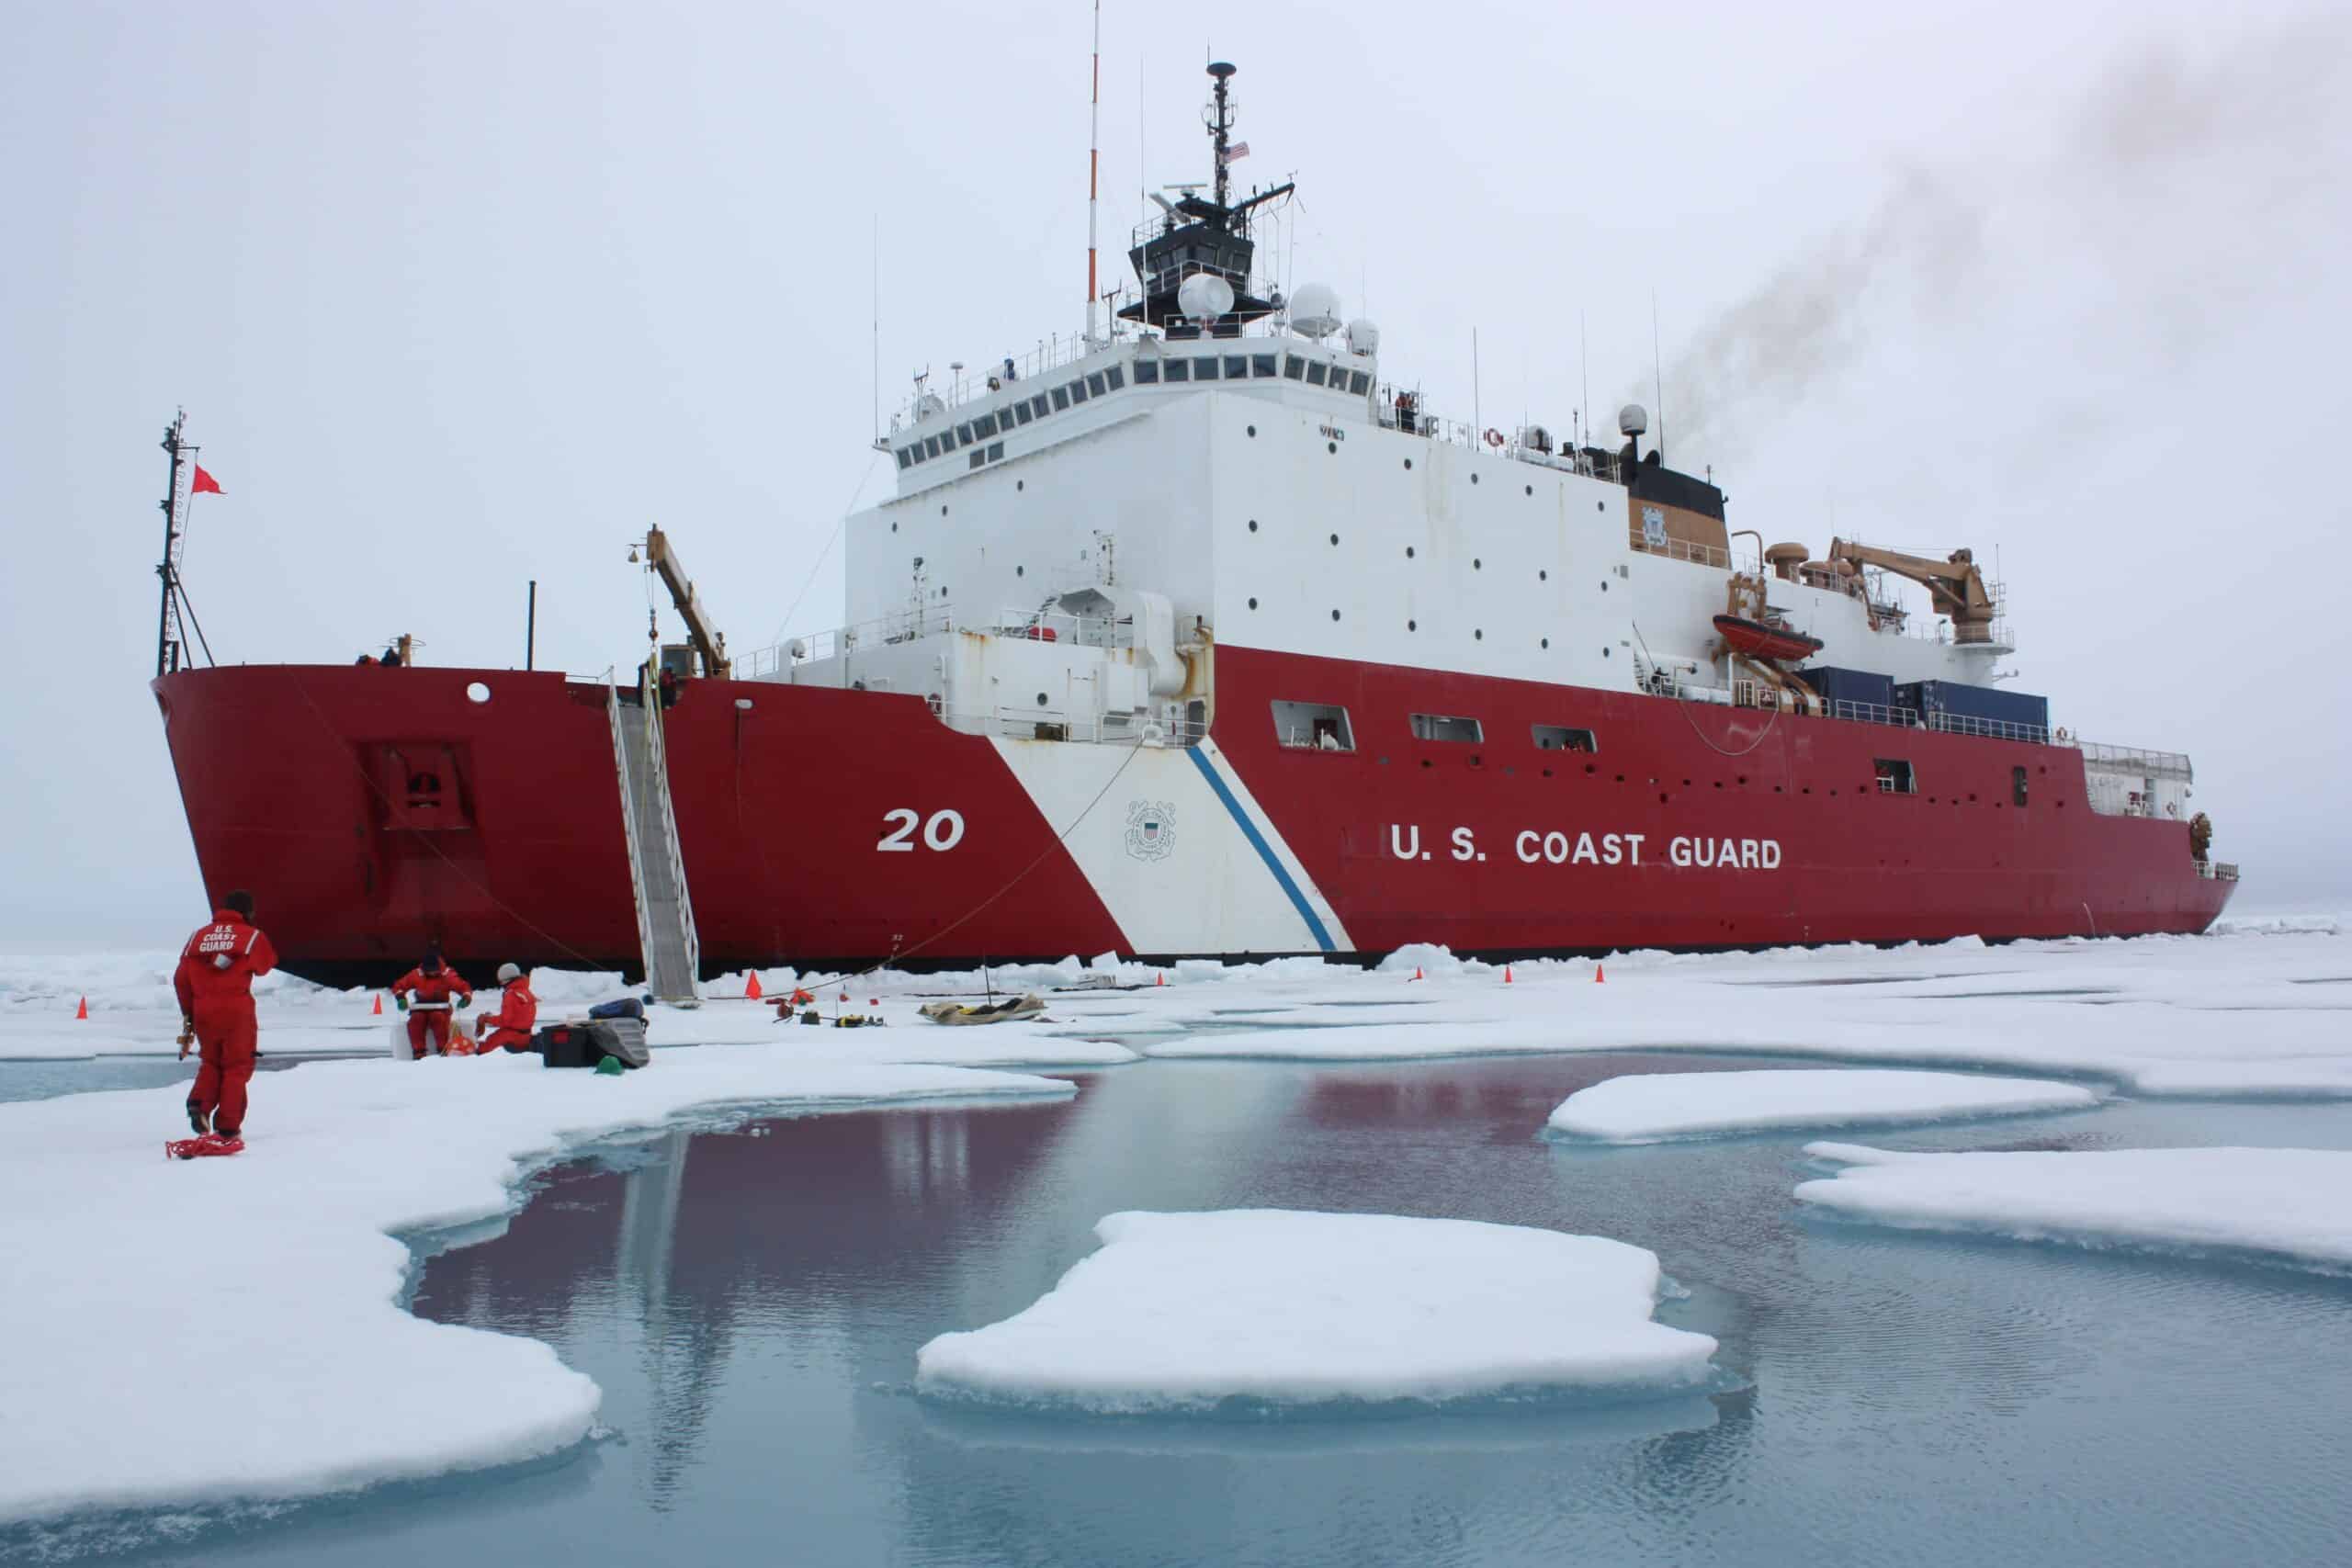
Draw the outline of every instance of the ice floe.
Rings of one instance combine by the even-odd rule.
[[[255,1082],[245,1154],[184,1164],[163,1157],[164,1139],[186,1132],[177,1088],[79,1095],[0,1106],[0,1139],[17,1179],[0,1214],[0,1523],[75,1511],[243,1498],[281,1499],[526,1459],[577,1442],[589,1431],[600,1394],[541,1342],[417,1319],[401,1303],[413,1256],[394,1234],[494,1219],[513,1208],[524,1171],[577,1140],[650,1125],[695,1110],[769,1106],[808,1110],[882,1102],[1069,1096],[1070,1084],[1036,1076],[847,1059],[835,1055],[728,1046],[665,1055],[653,1068],[618,1077],[544,1070],[527,1056],[312,1063]]]
[[[1636,1144],[1780,1128],[1851,1126],[2089,1108],[2099,1096],[2085,1087],[2044,1080],[1891,1069],[1826,1068],[1626,1076],[1607,1079],[1577,1091],[1551,1113],[1548,1130],[1566,1136],[1617,1144]]]
[[[1048,1294],[1003,1322],[933,1338],[918,1354],[917,1388],[927,1394],[1108,1414],[1206,1412],[1232,1401],[1245,1407],[1322,1407],[1568,1393],[1610,1395],[1690,1389],[1712,1382],[1714,1339],[1652,1321],[1663,1278],[1654,1253],[1610,1239],[1462,1220],[1243,1209],[1213,1213],[1115,1213],[1095,1225],[1102,1247],[1070,1269]]]
[[[1834,1177],[1805,1181],[1796,1188],[1797,1199],[1835,1213],[1906,1228],[1991,1234],[2018,1239],[2254,1258],[2330,1272],[2352,1272],[2352,1152],[2233,1147],[2030,1152],[1906,1153],[1822,1141],[1806,1145],[1807,1156],[1842,1167]]]

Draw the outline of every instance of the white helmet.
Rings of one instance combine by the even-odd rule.
[[[501,965],[497,972],[497,978],[501,984],[510,983],[521,977],[522,972],[517,965],[510,962]]]

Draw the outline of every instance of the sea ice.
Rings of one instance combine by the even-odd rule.
[[[528,1057],[315,1062],[256,1083],[243,1155],[187,1163],[164,1159],[163,1140],[185,1130],[178,1089],[96,1093],[0,1105],[0,1145],[8,1151],[16,1192],[0,1209],[0,1523],[89,1508],[139,1507],[229,1498],[286,1498],[526,1459],[560,1450],[588,1433],[599,1390],[542,1342],[420,1320],[399,1304],[413,1257],[392,1233],[474,1223],[509,1211],[523,1171],[573,1140],[659,1123],[691,1109],[760,1106],[817,1109],[891,1101],[1070,1095],[1067,1081],[963,1068],[844,1061],[767,1046],[680,1051],[624,1077],[546,1070]]]
[[[1806,1145],[1807,1156],[1844,1167],[1832,1178],[1804,1181],[1795,1190],[1798,1200],[1846,1215],[1907,1228],[1987,1233],[2020,1239],[2255,1257],[2327,1272],[2352,1271],[2352,1152],[2233,1147],[2044,1152],[1905,1153],[1826,1141]]]
[[[1826,1068],[1627,1076],[1608,1079],[1577,1091],[1552,1112],[1547,1127],[1556,1134],[1615,1144],[1637,1144],[1773,1128],[1848,1126],[2086,1108],[2098,1103],[2098,1095],[2082,1087],[2043,1080],[1890,1069]]]
[[[917,1388],[924,1393],[1110,1414],[1205,1411],[1227,1400],[1294,1407],[1400,1401],[1433,1402],[1532,1393],[1686,1391],[1711,1382],[1714,1339],[1651,1321],[1662,1280],[1655,1254],[1614,1240],[1470,1221],[1269,1210],[1117,1213],[1095,1225],[1102,1247],[1070,1269],[1048,1293],[1011,1319],[933,1338],[918,1352]]]

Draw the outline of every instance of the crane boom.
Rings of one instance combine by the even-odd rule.
[[[1936,612],[1952,619],[1956,643],[1990,642],[1996,607],[1968,547],[1956,549],[1943,561],[1834,539],[1827,558],[1850,562],[1857,568],[1875,567],[1919,583],[1928,589]]]
[[[645,543],[648,566],[661,578],[687,629],[689,639],[700,657],[705,675],[724,680],[731,675],[731,664],[725,652],[724,637],[712,625],[698,598],[692,581],[685,574],[664,533],[657,525],[649,529]]]

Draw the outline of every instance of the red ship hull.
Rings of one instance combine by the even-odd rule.
[[[2199,874],[2184,822],[2094,813],[2076,750],[1229,648],[1218,649],[1216,748],[1346,936],[1323,951],[1370,955],[1419,941],[1495,955],[2204,931],[2235,886]],[[207,887],[251,887],[288,970],[329,984],[369,984],[436,942],[470,971],[503,961],[637,971],[640,958],[605,687],[544,672],[246,665],[175,673],[153,682]],[[1099,865],[1091,875],[993,740],[948,729],[919,697],[756,682],[694,681],[663,720],[675,813],[706,972],[789,964],[814,968],[909,953],[917,967],[1133,951]],[[1266,717],[1271,701],[1342,703],[1355,718],[1353,750],[1285,748]],[[886,809],[953,807],[967,826],[952,854],[877,854]],[[1408,714],[1478,714],[1487,739],[1470,745],[1415,739]],[[1263,956],[1209,926],[1144,955]],[[1537,750],[1531,726],[1589,728],[1597,752]],[[1883,794],[1873,760],[1893,753],[1913,764],[1918,794]]]

